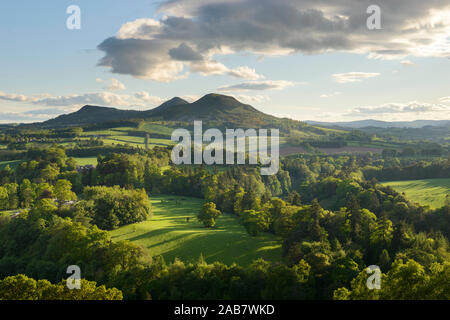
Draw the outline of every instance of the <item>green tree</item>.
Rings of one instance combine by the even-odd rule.
[[[111,230],[123,225],[144,221],[151,217],[151,203],[144,189],[133,189],[129,190],[118,187],[111,187],[98,186],[94,187],[86,187],[84,190],[84,198],[94,204],[87,210],[92,213],[93,222],[99,227],[105,230]]]
[[[63,179],[59,179],[56,183],[54,187],[54,194],[58,202],[58,206],[60,207],[65,203],[63,202],[74,200],[76,199],[76,195],[72,190],[72,185],[70,181]]]
[[[1,186],[0,187],[0,210],[8,210],[9,208],[8,193],[6,188]]]
[[[257,236],[262,232],[268,230],[270,224],[269,222],[269,218],[264,211],[246,210],[241,214],[240,220],[249,234],[253,236]]]
[[[405,262],[401,259],[394,262],[390,271],[381,275],[381,288],[378,290],[371,290],[367,288],[366,282],[369,276],[364,269],[351,283],[351,290],[344,288],[337,289],[334,293],[334,299],[351,300],[375,300],[379,299],[386,300],[425,300],[430,299],[434,300],[439,299],[446,300],[450,299],[450,262],[445,262],[441,264],[437,263],[433,263],[430,268],[425,268],[417,262],[411,259]]]
[[[20,206],[23,208],[28,208],[31,206],[34,196],[34,194],[31,182],[27,179],[24,179],[21,184],[19,188],[19,196]]]
[[[389,270],[391,266],[391,259],[387,250],[385,249],[384,248],[380,255],[379,262],[380,263],[378,263],[382,271],[383,270]]]
[[[221,215],[220,211],[216,209],[216,204],[212,202],[208,202],[203,205],[202,209],[198,215],[198,220],[201,221],[206,228],[210,228],[214,227],[216,223],[216,219]]]
[[[288,200],[286,201],[292,205],[299,206],[301,205],[301,198],[300,194],[296,191],[294,191],[290,193],[289,194],[286,200]]]
[[[24,275],[20,274],[18,275],[8,277],[0,281],[0,300],[122,300],[123,296],[121,291],[115,288],[108,289],[104,286],[97,286],[95,282],[88,281],[84,279],[81,279],[81,285],[80,289],[72,290],[68,289],[65,280],[57,284],[52,284],[46,280],[39,280],[37,281]]]
[[[60,170],[57,164],[55,163],[49,163],[45,168],[41,170],[41,176],[44,181],[53,182],[55,181],[60,172]]]

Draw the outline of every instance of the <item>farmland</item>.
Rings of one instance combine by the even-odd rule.
[[[450,194],[450,179],[426,179],[422,180],[400,181],[385,182],[383,185],[387,185],[392,187],[398,192],[406,194],[407,198],[414,202],[417,202],[422,205],[427,205],[433,208],[437,208],[441,207],[445,204],[446,196]]]

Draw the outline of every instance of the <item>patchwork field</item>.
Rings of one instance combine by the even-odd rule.
[[[450,179],[426,179],[422,180],[402,181],[385,182],[383,185],[387,185],[393,188],[398,192],[406,194],[407,198],[414,202],[419,203],[423,205],[428,205],[433,208],[440,208],[445,204],[446,196],[450,194]]]
[[[126,226],[110,232],[114,241],[123,240],[129,240],[148,248],[152,256],[162,255],[167,262],[171,262],[177,257],[185,261],[197,261],[201,254],[207,262],[219,261],[229,264],[235,262],[243,265],[247,265],[257,258],[263,258],[270,261],[278,261],[282,260],[281,249],[281,242],[279,238],[271,234],[266,234],[256,237],[251,237],[239,223],[235,216],[224,213],[217,221],[217,229],[206,229],[197,221],[196,216],[203,204],[203,200],[194,198],[171,196],[151,196],[153,217],[148,221]],[[186,217],[190,217],[190,223],[186,222]]]
[[[142,135],[142,137],[131,135],[127,132],[136,131],[136,128],[128,127],[120,127],[105,130],[93,131],[89,131],[83,132],[81,140],[87,140],[91,138],[101,138],[105,145],[112,145],[127,144],[136,147],[145,148],[145,139]],[[161,125],[155,124],[144,124],[141,131],[149,132],[150,135],[149,146],[151,148],[155,146],[166,146],[175,144],[170,139],[152,138],[152,133],[171,133],[172,129]]]

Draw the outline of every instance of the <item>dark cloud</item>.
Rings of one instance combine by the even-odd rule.
[[[441,12],[450,12],[450,2],[446,0],[377,0],[381,10],[382,30],[368,30],[366,26],[367,8],[373,4],[373,0],[276,0],[210,0],[206,1],[194,0],[171,0],[163,3],[159,11],[166,16],[158,21],[151,19],[141,19],[125,24],[116,36],[106,40],[98,47],[106,54],[98,65],[110,67],[113,73],[121,73],[163,81],[173,80],[180,76],[184,66],[191,71],[206,74],[230,74],[229,69],[213,59],[217,53],[228,54],[238,52],[248,52],[260,55],[283,55],[295,53],[310,54],[338,51],[352,52],[367,54],[373,58],[402,58],[407,55],[424,56],[450,56],[450,50],[450,23],[445,15],[439,16]]]
[[[257,90],[255,91],[271,90],[284,89],[284,88],[293,86],[297,83],[286,81],[280,80],[276,81],[270,80],[265,81],[254,81],[223,87],[219,88],[219,91],[227,92],[236,91],[252,91]]]
[[[203,60],[203,56],[198,52],[194,50],[189,46],[184,43],[182,43],[179,47],[175,48],[169,50],[169,54],[172,59],[180,61],[199,61]]]
[[[100,50],[104,51],[106,55],[99,61],[98,66],[104,66],[111,67],[113,73],[124,74],[130,74],[137,77],[148,78],[161,81],[167,81],[175,79],[183,71],[183,66],[180,62],[172,61],[169,56],[168,51],[170,50],[170,46],[167,41],[155,39],[154,40],[134,39],[120,39],[112,37],[107,39],[98,46]]]

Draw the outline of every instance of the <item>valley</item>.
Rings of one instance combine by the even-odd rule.
[[[13,281],[34,281],[45,279],[55,285],[64,275],[68,263],[80,265],[84,279],[109,288],[109,296],[131,299],[281,299],[361,299],[366,287],[359,279],[367,277],[366,266],[376,264],[393,283],[402,282],[402,292],[409,292],[409,271],[419,267],[425,270],[419,285],[425,292],[432,285],[436,290],[427,297],[440,297],[446,289],[431,280],[442,276],[450,258],[448,247],[450,206],[447,197],[450,187],[449,136],[444,134],[447,127],[419,128],[330,127],[267,115],[229,96],[209,94],[192,103],[175,97],[152,110],[136,111],[92,106],[40,123],[1,126],[0,132],[0,279],[13,275]],[[278,171],[264,176],[261,164],[197,165],[177,165],[171,156],[175,142],[170,139],[173,131],[182,127],[191,138],[194,131],[194,120],[202,120],[203,129],[279,129],[280,157],[276,162]],[[388,287],[380,292],[382,299],[394,299],[397,292]]]
[[[352,304],[337,301],[450,300],[450,0],[382,0],[375,2],[352,0],[191,0],[79,1],[9,1],[1,1],[0,33],[2,37],[0,91],[0,306],[6,318],[8,306],[17,318],[22,310],[40,314],[54,313],[53,304],[78,313],[92,316],[92,306],[100,314],[138,311],[152,319],[289,319],[310,313],[317,316],[357,315]],[[387,310],[379,303],[366,311],[386,316]],[[422,304],[413,302],[401,310],[413,312]],[[126,300],[113,303],[104,300]]]
[[[240,265],[248,266],[255,260],[259,258],[274,262],[282,260],[281,247],[281,239],[269,233],[260,236],[256,238],[249,235],[234,215],[225,213],[219,218],[215,229],[205,229],[196,217],[203,203],[201,199],[177,196],[157,195],[150,195],[153,215],[150,220],[126,226],[110,232],[113,241],[126,240],[147,247],[154,257],[160,255],[168,262],[172,261],[176,258],[186,262],[197,262],[201,255],[209,263],[216,261],[221,261],[229,265],[236,262]],[[190,217],[189,223],[185,220]]]

